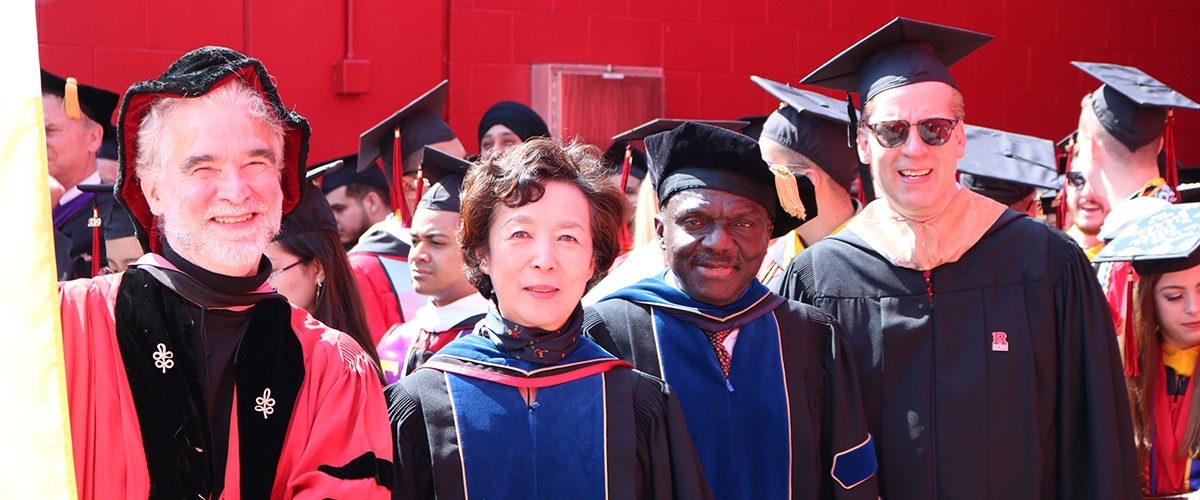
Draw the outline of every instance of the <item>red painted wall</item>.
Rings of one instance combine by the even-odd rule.
[[[346,55],[346,0],[211,0],[199,3],[174,0],[39,0],[38,17],[42,64],[51,71],[119,91],[135,81],[154,77],[183,52],[204,44],[224,44],[262,59],[278,80],[283,98],[313,123],[313,160],[330,158],[356,149],[358,134],[445,78],[450,78],[449,122],[473,153],[478,119],[493,102],[508,99],[530,103],[530,63],[581,63],[663,67],[668,113],[672,117],[726,119],[769,112],[777,103],[748,80],[751,73],[793,83],[854,42],[898,15],[990,33],[998,38],[951,69],[966,98],[968,122],[1058,140],[1076,127],[1080,98],[1100,84],[1068,64],[1071,59],[1132,64],[1200,102],[1200,44],[1193,33],[1200,25],[1200,3],[1195,0],[996,0],[976,2],[941,0],[869,0],[858,2],[822,0],[353,0],[351,26],[355,58],[370,60],[370,92],[347,97],[334,92],[332,63]],[[1200,112],[1178,112],[1179,157],[1188,165],[1200,165]]]

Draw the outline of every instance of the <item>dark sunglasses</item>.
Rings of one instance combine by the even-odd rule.
[[[1068,171],[1066,175],[1069,185],[1076,189],[1083,189],[1087,185],[1087,181],[1085,177],[1082,172],[1078,171]]]
[[[907,141],[909,131],[913,124],[903,120],[894,120],[869,124],[864,121],[859,124],[871,130],[877,141],[882,147],[890,149],[899,147]],[[948,142],[954,129],[961,120],[942,118],[929,118],[920,121],[916,124],[919,135],[923,142],[930,146],[940,146]]]

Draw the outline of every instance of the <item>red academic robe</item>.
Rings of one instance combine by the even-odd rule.
[[[270,499],[332,498],[390,498],[389,489],[375,479],[339,479],[336,471],[362,456],[392,457],[393,447],[381,384],[368,356],[348,335],[322,325],[301,308],[291,306],[290,322],[302,348],[305,373],[291,415],[281,450]],[[74,463],[79,499],[148,498],[151,484],[139,420],[116,335],[114,307],[124,273],[60,283],[59,291]],[[231,413],[227,464],[222,499],[241,498],[237,411]],[[262,394],[234,394],[235,409],[242,398],[258,399]],[[150,255],[142,258],[169,267],[161,257]],[[258,291],[272,291],[265,283]]]

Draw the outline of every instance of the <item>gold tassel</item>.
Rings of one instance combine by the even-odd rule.
[[[775,185],[780,204],[785,211],[791,215],[803,221],[807,219],[806,210],[799,194],[799,190],[797,181],[793,173],[784,166],[780,165],[771,165],[770,170],[774,175]]]
[[[73,77],[67,77],[64,90],[64,113],[68,119],[79,120],[82,116],[79,98],[77,80]]]

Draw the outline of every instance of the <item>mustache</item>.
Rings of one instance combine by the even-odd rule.
[[[739,257],[735,255],[725,255],[712,252],[705,252],[700,254],[696,255],[689,259],[689,264],[693,266],[697,266],[706,264],[715,267],[731,267],[739,270],[744,265],[744,261]]]

